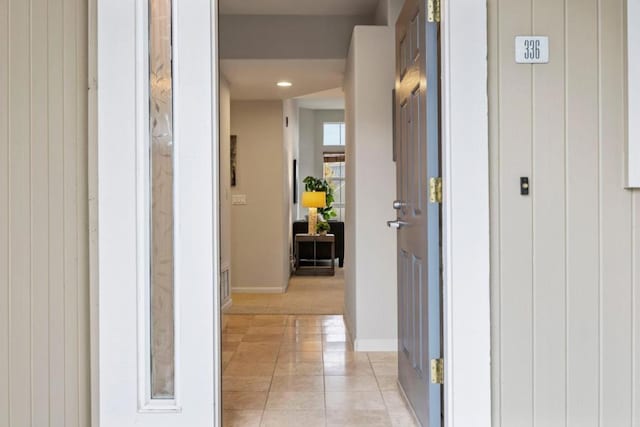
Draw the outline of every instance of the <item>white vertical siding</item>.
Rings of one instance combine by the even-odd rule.
[[[0,426],[89,426],[89,382],[87,192],[87,4],[80,0],[0,0]]]
[[[492,222],[492,295],[493,425],[502,427],[525,426],[640,426],[640,375],[638,371],[640,325],[638,321],[640,250],[640,193],[624,190],[625,114],[624,0],[489,0],[490,121]],[[514,60],[514,36],[532,34],[550,36],[551,62],[545,65],[517,65]],[[531,177],[531,196],[519,195],[519,177]]]

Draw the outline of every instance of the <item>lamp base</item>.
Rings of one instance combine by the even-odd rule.
[[[313,235],[317,234],[317,208],[309,208],[308,223],[309,227],[308,228],[308,234]]]

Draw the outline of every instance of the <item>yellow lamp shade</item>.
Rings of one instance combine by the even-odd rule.
[[[302,197],[302,206],[309,208],[324,208],[326,205],[326,192],[303,192]]]

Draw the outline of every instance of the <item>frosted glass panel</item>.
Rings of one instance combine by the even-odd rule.
[[[175,397],[174,382],[175,369],[174,286],[174,184],[173,118],[172,65],[172,23],[171,0],[149,0],[149,26],[150,30],[149,51],[150,87],[150,199],[151,240],[150,244],[151,258],[150,262],[151,330],[151,397],[155,399],[171,399]]]

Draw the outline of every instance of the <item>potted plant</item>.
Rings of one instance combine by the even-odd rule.
[[[336,217],[337,215],[332,206],[334,199],[334,190],[332,185],[324,179],[314,178],[316,177],[308,176],[302,181],[305,185],[305,191],[317,191],[326,193],[326,208],[318,208],[318,214],[323,218],[317,225]]]
[[[316,232],[321,235],[326,235],[330,230],[330,225],[328,222],[324,221],[320,221],[319,223],[318,221],[316,228]]]

